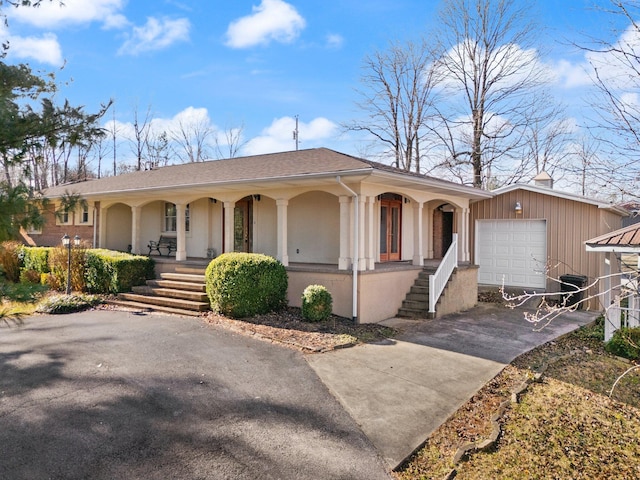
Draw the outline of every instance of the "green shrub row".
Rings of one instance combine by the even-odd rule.
[[[130,290],[132,286],[145,284],[146,280],[154,278],[155,263],[152,258],[103,249],[87,249],[75,246],[71,251],[71,287],[73,291],[84,291],[97,294],[113,294]],[[6,278],[11,282],[42,283],[55,290],[65,290],[67,283],[69,252],[65,247],[28,247],[15,242],[3,242],[0,246],[0,265]]]
[[[150,257],[135,255],[103,249],[93,249],[86,252],[85,276],[86,290],[91,293],[117,293],[131,290],[132,286],[145,284],[146,280],[155,278],[154,268],[156,263]]]
[[[213,311],[225,315],[236,318],[243,318],[279,310],[285,307],[287,303],[288,276],[282,263],[269,256],[261,254],[237,253],[224,253],[211,261],[206,270],[206,289]]]

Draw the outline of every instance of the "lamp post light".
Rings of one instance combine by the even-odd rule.
[[[71,292],[71,250],[72,246],[70,237],[66,234],[62,238],[62,242],[63,246],[67,248],[68,256],[67,282],[66,289],[66,293],[68,296]],[[74,244],[77,248],[80,244],[81,238],[77,235],[75,235],[74,239]]]

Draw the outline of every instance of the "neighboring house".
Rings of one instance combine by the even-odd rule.
[[[59,200],[65,193],[78,194],[88,202],[88,209],[69,213],[66,218],[55,218],[52,211],[42,232],[31,232],[31,237],[37,245],[56,245],[64,233],[92,241],[94,246],[148,255],[148,243],[163,236],[174,238],[176,243],[175,259],[179,262],[192,258],[206,258],[223,252],[242,251],[268,254],[280,260],[287,268],[289,279],[289,300],[291,305],[299,305],[302,291],[308,284],[325,284],[334,297],[334,313],[364,322],[375,322],[395,316],[427,260],[443,258],[456,232],[458,241],[457,255],[460,262],[470,261],[469,203],[492,197],[489,192],[403,171],[322,148],[170,166],[51,188],[42,193],[53,202],[54,208],[60,208]],[[449,295],[460,310],[475,304],[477,286],[474,278],[461,294]]]
[[[602,304],[606,307],[605,341],[610,340],[614,332],[622,325],[633,327],[640,327],[640,292],[638,283],[640,270],[640,224],[635,223],[618,230],[585,241],[586,251],[598,253],[604,255],[602,283]],[[621,295],[628,299],[628,307],[621,307],[620,302]],[[619,287],[620,283],[624,288],[623,292]]]
[[[538,292],[558,292],[562,290],[558,278],[566,274],[586,276],[589,283],[603,274],[603,255],[587,254],[582,244],[585,240],[620,228],[622,220],[628,213],[623,209],[597,200],[555,190],[551,178],[545,172],[534,179],[535,184],[514,184],[494,190],[492,198],[471,203],[471,261],[479,266],[478,281],[480,285],[497,285]],[[588,306],[598,309],[602,307],[593,300]],[[588,294],[597,294],[592,288]]]

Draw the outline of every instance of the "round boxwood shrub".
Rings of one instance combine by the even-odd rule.
[[[261,254],[239,253],[225,253],[212,260],[206,270],[206,290],[213,311],[234,318],[242,318],[279,310],[286,306],[287,300],[288,277],[284,265],[272,257]]]
[[[305,289],[302,295],[302,316],[305,320],[315,322],[326,320],[332,314],[332,297],[329,291],[322,285],[308,285]]]
[[[640,359],[640,331],[640,327],[628,328],[623,327],[615,331],[612,337],[605,345],[606,351],[615,355],[633,360],[637,360]]]

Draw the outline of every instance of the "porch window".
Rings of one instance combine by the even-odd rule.
[[[164,205],[164,232],[177,232],[177,212],[176,205],[172,203],[166,202]],[[188,203],[185,209],[185,231],[188,232],[190,231],[190,208]]]

